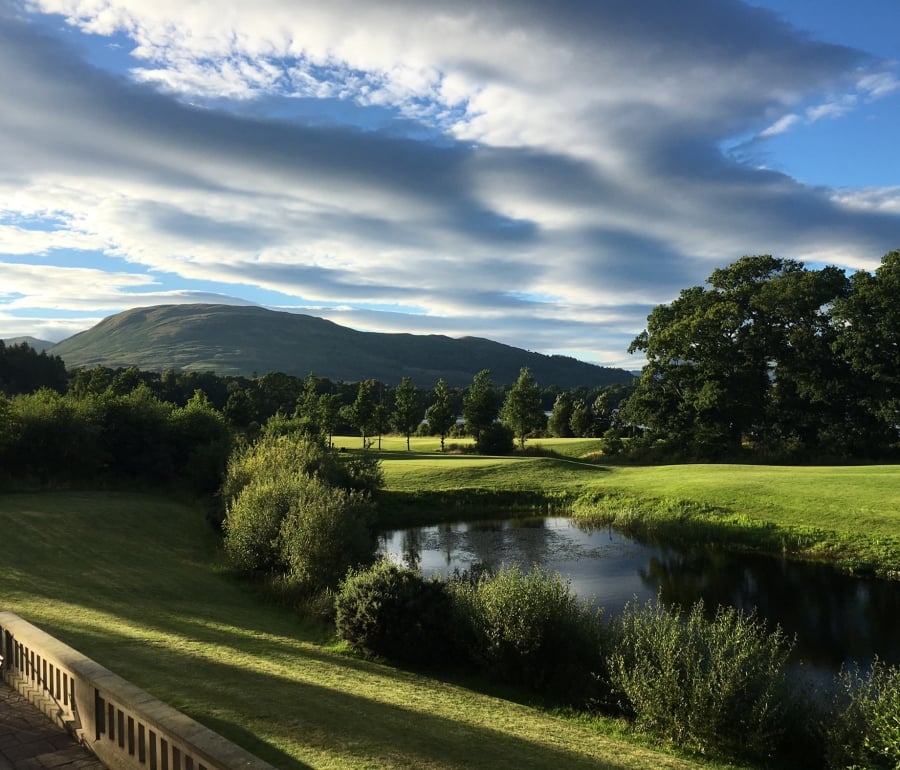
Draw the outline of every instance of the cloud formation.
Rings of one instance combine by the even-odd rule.
[[[534,350],[571,353],[596,362],[626,363],[625,350],[651,308],[741,255],[760,252],[868,269],[900,242],[897,190],[848,191],[814,187],[723,152],[722,145],[744,135],[759,143],[804,121],[836,119],[866,100],[892,98],[898,86],[895,66],[859,51],[810,39],[771,13],[734,0],[659,0],[454,2],[336,0],[299,6],[289,0],[154,0],[30,0],[25,6],[9,0],[0,9],[0,72],[0,141],[0,324],[48,309],[96,309],[101,314],[142,304],[224,295],[301,308],[358,328],[483,335]],[[118,46],[117,65],[102,64],[96,35]]]

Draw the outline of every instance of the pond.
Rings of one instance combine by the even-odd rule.
[[[664,603],[688,607],[701,598],[709,608],[725,604],[748,611],[754,608],[772,629],[777,623],[789,636],[796,636],[795,658],[818,673],[833,672],[854,660],[866,666],[875,655],[890,664],[900,664],[900,583],[846,576],[825,565],[801,563],[778,558],[697,547],[688,549],[641,543],[609,529],[585,531],[566,518],[549,517],[442,525],[383,533],[380,549],[398,562],[418,566],[426,576],[518,564],[526,569],[536,564],[568,579],[574,593],[603,608],[606,616],[617,615],[628,602],[653,600],[659,595]]]

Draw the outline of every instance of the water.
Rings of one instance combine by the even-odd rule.
[[[574,593],[603,608],[606,616],[616,616],[628,602],[653,600],[659,595],[664,603],[687,607],[702,598],[709,609],[723,604],[749,611],[755,608],[771,629],[777,624],[790,636],[796,636],[795,658],[817,672],[833,672],[856,660],[866,666],[876,655],[887,663],[900,664],[900,583],[848,577],[825,565],[799,563],[777,558],[728,552],[706,548],[681,549],[641,543],[611,530],[583,531],[566,518],[531,518],[434,526],[383,533],[381,550],[399,562],[418,565],[424,574],[450,574],[482,567],[491,569],[517,564],[527,569],[536,564],[569,580]]]

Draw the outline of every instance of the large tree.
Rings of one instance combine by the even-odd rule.
[[[839,323],[835,347],[848,362],[859,393],[859,404],[865,415],[860,425],[871,445],[883,446],[900,441],[900,337],[900,249],[886,253],[874,274],[864,271],[856,272],[851,279],[851,292],[835,305],[835,315]]]
[[[734,454],[745,444],[780,451],[815,448],[827,435],[832,440],[846,432],[850,403],[847,392],[831,384],[847,382],[842,362],[833,354],[834,328],[830,313],[835,302],[847,293],[847,279],[841,270],[831,267],[810,271],[797,261],[766,256],[743,257],[726,268],[715,270],[708,280],[709,286],[684,289],[673,303],[656,307],[649,315],[647,329],[633,341],[629,352],[644,351],[648,361],[636,391],[628,403],[628,418],[634,423],[648,427],[652,437],[678,451],[713,459]]]
[[[529,369],[526,367],[521,369],[518,379],[507,395],[500,412],[501,421],[510,428],[519,442],[520,447],[524,448],[526,437],[530,434],[542,429],[546,421],[541,402],[541,391]]]

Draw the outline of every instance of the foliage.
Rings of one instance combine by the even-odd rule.
[[[567,703],[581,705],[598,696],[597,685],[602,679],[603,659],[602,655],[603,635],[599,614],[575,596],[560,575],[545,572],[536,566],[528,573],[515,566],[505,568],[494,574],[484,574],[474,581],[462,579],[450,582],[455,602],[468,627],[469,656],[494,678],[561,698]]]
[[[476,448],[479,453],[487,455],[506,455],[513,451],[514,443],[514,438],[513,431],[507,426],[501,423],[494,423],[481,431],[476,443]]]
[[[324,445],[321,439],[297,433],[290,433],[285,435],[264,434],[257,442],[241,447],[234,451],[230,459],[222,488],[222,500],[227,506],[236,499],[242,488],[255,478],[271,478],[296,475],[315,476],[332,486],[371,494],[384,482],[380,463],[377,458],[369,455],[354,455],[345,459]]]
[[[449,390],[444,380],[440,379],[435,386],[433,403],[425,410],[425,418],[432,432],[440,436],[441,442],[441,453],[445,448],[445,439],[448,432],[455,423],[455,415],[451,405]]]
[[[345,461],[318,438],[296,432],[285,435],[266,434],[257,442],[235,452],[229,464],[222,491],[226,512],[224,524],[226,554],[233,566],[242,571],[287,574],[297,583],[316,589],[334,585],[347,568],[370,558],[374,544],[372,538],[373,513],[371,494],[382,482],[380,467],[375,457],[361,456]]]
[[[453,649],[452,606],[446,584],[436,580],[425,580],[419,572],[398,566],[387,559],[381,559],[370,568],[350,572],[341,584],[335,601],[337,634],[359,652],[403,662],[448,664]]]
[[[548,431],[551,436],[562,438],[569,437],[573,435],[570,425],[573,406],[572,399],[569,393],[563,392],[556,396],[551,414],[548,420]]]
[[[44,351],[38,352],[25,342],[7,345],[0,339],[0,393],[8,396],[31,393],[45,388],[61,393],[66,392],[67,380],[65,365],[59,356],[49,355]]]
[[[275,572],[284,571],[285,566],[278,540],[283,521],[287,518],[308,481],[308,477],[294,473],[268,472],[264,474],[252,475],[234,496],[227,508],[223,525],[225,555],[232,566],[243,572]]]
[[[705,617],[703,603],[698,601],[684,617],[678,609],[667,609],[658,602],[640,607],[629,605],[615,624],[616,648],[609,661],[611,684],[620,694],[623,707],[635,717],[638,726],[700,753],[720,753],[730,756],[767,756],[779,737],[785,698],[786,662],[792,646],[778,628],[773,633],[753,614],[746,615],[732,608],[719,607],[711,621]]]
[[[492,426],[497,417],[499,405],[497,396],[490,378],[490,370],[484,368],[475,375],[471,384],[464,395],[462,413],[467,432],[476,438],[476,443],[480,438],[482,433]]]
[[[391,422],[395,430],[407,438],[407,451],[409,451],[409,440],[411,435],[416,429],[421,421],[423,412],[417,388],[413,384],[409,377],[404,377],[399,386],[395,389],[394,398],[395,405],[391,417]]]
[[[195,492],[211,494],[217,491],[221,484],[231,450],[231,433],[222,414],[215,410],[203,391],[197,390],[192,398],[184,407],[175,409],[169,414],[168,429],[173,465],[181,470],[180,475]]]
[[[825,725],[826,752],[829,768],[867,768],[873,770],[896,770],[900,765],[900,670],[876,659],[868,672],[864,674],[856,667],[842,672],[831,718]]]
[[[377,429],[376,422],[376,404],[374,398],[373,391],[376,384],[374,380],[363,380],[359,382],[356,398],[352,404],[344,408],[343,413],[344,418],[354,427],[358,430],[362,438],[364,449],[368,448],[367,437],[375,434]]]
[[[500,411],[500,419],[513,433],[518,440],[520,447],[524,448],[526,436],[543,429],[545,421],[541,400],[540,388],[529,371],[528,367],[521,369],[519,377],[508,393]]]
[[[851,281],[836,266],[813,270],[796,261],[767,256],[743,257],[726,268],[713,271],[706,287],[685,288],[674,302],[656,307],[647,319],[647,329],[633,341],[629,352],[644,351],[648,361],[636,390],[625,406],[625,421],[649,428],[649,444],[675,457],[719,460],[749,451],[774,460],[815,457],[841,458],[884,456],[898,439],[900,367],[892,345],[900,330],[900,316],[893,301],[900,282],[900,252],[890,252],[875,275],[856,273]]]
[[[330,486],[317,477],[307,478],[301,480],[287,512],[281,521],[277,541],[281,559],[293,581],[316,590],[335,586],[348,569],[370,561],[375,549],[373,504],[370,498],[360,493]]]

